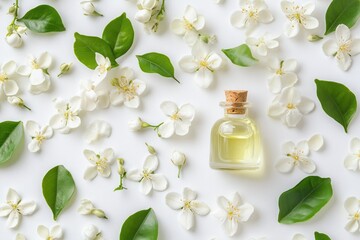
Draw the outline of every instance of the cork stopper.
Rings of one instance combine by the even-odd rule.
[[[247,97],[248,91],[244,90],[226,90],[225,93],[226,99],[226,103],[230,105],[232,105],[235,107],[230,107],[226,110],[228,114],[245,114],[246,110],[245,104],[247,101]]]

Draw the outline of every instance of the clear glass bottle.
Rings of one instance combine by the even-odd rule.
[[[247,91],[241,91],[225,91],[226,97],[226,102],[221,102],[220,106],[224,108],[225,112],[224,117],[218,120],[213,126],[211,133],[210,166],[215,169],[243,170],[256,169],[260,168],[262,163],[262,149],[260,135],[259,131],[255,123],[248,115],[248,109],[249,105],[247,101]]]

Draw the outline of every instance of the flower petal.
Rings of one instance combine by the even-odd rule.
[[[271,13],[268,9],[263,9],[265,10],[261,10],[258,14],[258,21],[262,23],[270,23],[274,18]]]
[[[6,203],[2,203],[1,205],[0,203],[0,217],[5,217],[9,215],[13,209],[14,208],[10,207],[12,206]]]
[[[39,225],[37,229],[37,232],[39,236],[43,239],[47,239],[49,236],[49,229],[46,227],[42,225]]]
[[[313,111],[315,107],[315,103],[309,99],[305,97],[304,98],[303,96],[301,101],[297,106],[298,110],[299,109],[302,114],[307,114]]]
[[[163,191],[167,189],[168,183],[164,175],[160,174],[153,174],[151,175],[151,179],[152,185],[154,190],[159,191]]]
[[[318,27],[319,26],[319,22],[315,17],[304,15],[306,16],[303,16],[302,20],[302,24],[305,29],[314,29]]]
[[[12,61],[9,61],[5,63],[1,66],[1,71],[3,71],[6,75],[10,76],[16,73],[17,66],[16,62]]]
[[[350,40],[351,36],[351,32],[349,28],[344,24],[339,24],[336,29],[335,33],[336,39],[339,44],[342,44]]]
[[[7,219],[6,224],[8,228],[15,228],[19,224],[21,216],[17,211],[12,211],[9,215]]]
[[[350,142],[350,149],[351,153],[355,154],[359,154],[360,152],[360,139],[355,137],[356,138],[352,138]]]
[[[313,161],[307,158],[302,157],[299,163],[299,168],[304,172],[310,174],[316,171],[316,166]]]
[[[219,55],[215,53],[211,53],[208,55],[207,62],[209,66],[212,70],[216,70],[220,68],[222,65],[223,60],[220,55]]]
[[[327,56],[333,56],[336,52],[337,54],[337,52],[339,48],[336,42],[336,41],[331,39],[331,40],[326,41],[323,45],[322,48],[324,52]]]
[[[10,188],[9,189],[7,193],[6,200],[6,201],[12,203],[12,204],[16,204],[20,202],[21,200],[20,196],[18,194],[14,189]]]
[[[21,214],[24,215],[30,215],[36,210],[37,206],[35,202],[33,201],[29,202],[20,202],[18,206],[18,208]]]
[[[288,21],[285,25],[285,35],[290,38],[295,37],[297,35],[298,35],[300,29],[299,28],[299,23],[296,21]]]
[[[54,129],[63,129],[66,125],[66,120],[63,115],[59,114],[57,114],[52,117],[51,118],[49,122],[50,126]]]
[[[98,159],[97,154],[93,151],[87,149],[86,148],[83,152],[84,155],[91,164],[96,165],[97,159]]]
[[[134,108],[134,109],[139,107],[140,103],[140,100],[138,96],[134,96],[134,97],[130,99],[125,101],[124,104],[125,106],[130,108]]]
[[[194,225],[194,216],[193,212],[187,209],[183,209],[179,215],[178,219],[180,223],[186,230],[190,230]]]
[[[308,240],[305,238],[306,237],[301,234],[295,234],[292,239],[293,240]]]
[[[347,156],[344,161],[344,167],[347,169],[352,171],[356,171],[359,167],[359,158],[355,155],[351,154]]]
[[[52,227],[50,232],[52,237],[55,239],[59,239],[62,238],[63,234],[62,227],[61,229],[60,225],[56,225]]]
[[[179,62],[179,65],[181,69],[185,72],[191,73],[196,72],[199,66],[197,62],[195,60],[193,56],[189,55],[188,56],[184,56]]]
[[[22,65],[17,69],[17,73],[23,76],[29,76],[31,74],[32,70],[29,66],[23,65]]]
[[[112,148],[108,148],[106,149],[103,151],[102,151],[100,155],[104,157],[109,163],[112,163],[114,158],[114,150]]]
[[[171,22],[170,28],[175,34],[180,35],[184,35],[186,31],[184,22],[183,21],[179,19],[175,19],[175,20]]]
[[[345,201],[344,206],[345,208],[348,213],[348,214],[352,215],[356,213],[360,210],[360,204],[359,199],[358,199],[355,197],[350,197]]]
[[[232,26],[237,28],[241,28],[245,26],[246,20],[246,15],[240,11],[235,11],[231,16],[230,21]]]
[[[143,175],[142,177],[142,171],[138,169],[133,169],[135,170],[129,170],[131,171],[127,172],[126,177],[127,179],[138,182],[142,179]]]
[[[292,72],[288,72],[284,74],[281,77],[281,83],[282,81],[281,87],[283,88],[290,87],[294,86],[294,85],[298,80],[298,78],[296,74]]]
[[[238,223],[234,217],[232,220],[227,219],[225,222],[224,228],[225,226],[225,231],[227,234],[227,235],[231,237],[231,236],[235,235],[235,234],[238,230]]]
[[[193,27],[198,31],[202,30],[205,26],[205,20],[204,16],[198,15],[200,16],[198,16],[196,21],[192,23]]]
[[[30,121],[32,120],[28,121],[27,121],[25,125],[25,129],[29,136],[33,137],[37,136],[37,135],[40,131],[40,125],[34,121]]]
[[[243,222],[249,221],[247,220],[250,218],[254,211],[254,207],[251,204],[245,203],[239,207],[239,210],[241,214],[240,215],[239,220]]]
[[[336,56],[337,63],[340,68],[344,71],[346,71],[351,67],[352,61],[351,56],[349,54],[341,52],[338,52],[338,54]]]
[[[282,70],[285,72],[292,72],[296,70],[297,68],[297,61],[293,59],[286,59],[288,60],[284,60],[282,66]]]
[[[81,124],[81,120],[78,116],[74,116],[70,118],[69,119],[67,122],[67,127],[71,128],[72,129],[78,128]]]
[[[175,121],[175,131],[176,135],[182,136],[186,136],[184,135],[188,134],[190,125],[188,123],[180,121]]]
[[[191,23],[195,22],[196,21],[198,17],[197,18],[197,13],[195,9],[195,8],[191,7],[193,6],[188,5],[187,6],[184,13],[184,18],[190,22]]]
[[[277,117],[281,116],[286,112],[286,108],[281,105],[282,104],[276,103],[272,103],[274,104],[271,104],[268,110],[268,115],[271,117]]]
[[[184,35],[184,39],[189,46],[194,46],[198,40],[199,38],[199,33],[197,31],[191,30],[189,31],[187,31]]]
[[[284,119],[285,123],[288,127],[296,127],[300,121],[301,121],[303,116],[298,109],[293,109],[288,111]]]
[[[183,203],[180,194],[173,192],[167,194],[165,200],[166,198],[166,204],[171,208],[175,210],[178,210],[182,208],[183,207]]]
[[[84,174],[84,179],[88,181],[90,181],[94,179],[97,175],[98,174],[97,169],[97,167],[95,166],[91,166],[87,168]]]
[[[158,167],[159,162],[157,156],[155,155],[148,155],[143,165],[143,169],[148,171],[151,172],[155,171]]]
[[[161,103],[160,107],[164,114],[168,116],[172,116],[178,112],[178,106],[173,102],[169,101],[165,101]]]
[[[199,215],[204,216],[209,214],[210,210],[210,209],[207,204],[206,204],[202,202],[197,200],[193,200],[192,202],[191,200],[191,207],[192,211]]]
[[[181,106],[178,112],[179,117],[183,120],[193,121],[192,120],[194,119],[195,115],[195,108],[190,104],[185,104]]]
[[[40,68],[44,69],[48,69],[51,65],[52,63],[52,59],[51,55],[47,52],[45,52],[41,54],[37,60],[37,64],[38,64]]]
[[[195,79],[194,77],[195,82],[199,87],[204,88],[208,88],[211,84],[212,83],[214,78],[213,73],[209,69],[202,67],[195,73]]]
[[[46,81],[46,77],[45,74],[42,69],[34,69],[31,73],[29,77],[30,84],[33,85],[40,85],[44,82]]]
[[[299,142],[296,147],[297,152],[299,155],[306,156],[308,155],[310,150],[308,142],[304,140],[304,141]]]
[[[7,80],[6,82],[5,80],[3,87],[5,95],[10,96],[17,94],[19,90],[19,88],[17,84],[14,80]]]
[[[107,166],[103,166],[101,169],[98,169],[98,173],[103,177],[106,178],[110,177],[111,173],[111,167],[109,165],[105,165]]]
[[[276,163],[275,167],[279,172],[283,173],[287,173],[294,169],[294,162],[292,158],[288,157],[284,157]]]
[[[190,201],[195,200],[197,196],[196,192],[192,191],[191,189],[186,187],[186,188],[183,189],[183,198],[186,200]]]
[[[140,183],[140,189],[143,194],[148,195],[151,191],[153,187],[152,184],[151,180],[144,178]]]
[[[168,120],[170,121],[165,121],[158,129],[158,133],[160,137],[164,138],[168,138],[172,136],[175,132],[175,125],[174,121]]]
[[[280,77],[275,75],[274,77],[273,75],[273,77],[269,79],[268,84],[268,89],[271,91],[269,92],[275,93],[275,94],[280,92],[282,88],[282,84],[281,79]]]
[[[309,146],[312,151],[318,151],[322,148],[324,144],[324,140],[323,136],[322,136],[318,134],[317,134],[313,136],[308,140],[308,144]]]
[[[346,224],[345,229],[349,232],[354,233],[354,232],[358,231],[359,228],[359,224],[358,220],[354,219],[352,219]]]

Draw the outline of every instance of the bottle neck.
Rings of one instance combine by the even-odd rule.
[[[246,110],[241,113],[229,113],[225,108],[224,115],[225,117],[230,118],[246,118],[248,115],[248,109],[244,109]]]

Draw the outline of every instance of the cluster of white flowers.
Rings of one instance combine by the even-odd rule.
[[[136,13],[135,18],[140,23],[144,24],[146,30],[155,32],[158,30],[158,26],[161,21],[162,21],[164,17],[164,13],[165,9],[164,8],[165,0],[138,0],[137,3],[138,12]]]

